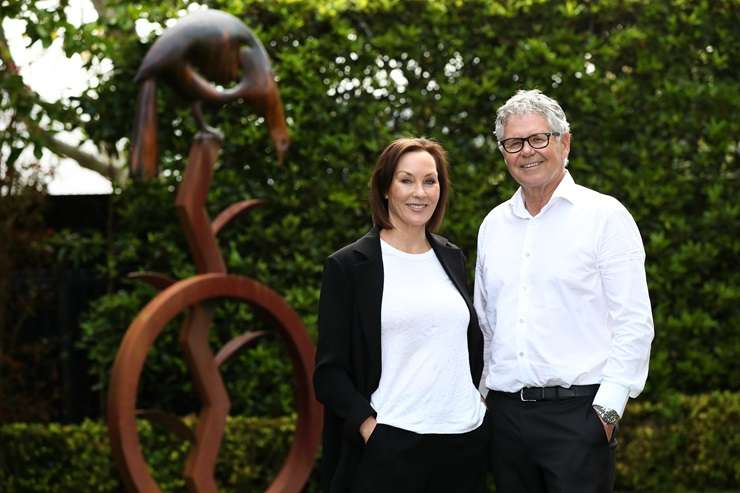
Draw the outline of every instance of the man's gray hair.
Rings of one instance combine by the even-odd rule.
[[[565,114],[558,102],[551,98],[543,94],[540,90],[535,89],[533,90],[520,90],[503,105],[497,110],[495,125],[495,133],[498,141],[502,140],[504,136],[504,127],[509,117],[513,115],[521,115],[533,113],[539,114],[547,121],[551,131],[559,132],[562,134],[570,132],[570,127]]]

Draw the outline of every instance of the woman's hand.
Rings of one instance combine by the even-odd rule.
[[[367,443],[377,424],[375,417],[369,416],[360,426],[359,432],[362,436],[365,443]]]

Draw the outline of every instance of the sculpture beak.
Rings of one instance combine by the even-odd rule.
[[[287,152],[290,142],[287,124],[285,118],[281,97],[271,69],[269,61],[264,51],[255,49],[242,49],[241,56],[244,75],[241,86],[237,92],[241,92],[245,102],[257,110],[266,120],[270,134],[277,156],[279,164],[281,164]]]
[[[279,164],[282,164],[284,158],[288,150],[290,143],[288,128],[285,119],[282,101],[279,92],[277,85],[272,78],[267,91],[265,95],[265,104],[263,111],[275,149]]]

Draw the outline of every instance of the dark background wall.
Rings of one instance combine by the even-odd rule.
[[[93,301],[105,293],[105,279],[91,266],[78,268],[54,261],[54,256],[19,252],[17,263],[10,279],[10,289],[13,301],[7,312],[7,326],[12,327],[15,335],[11,340],[6,336],[0,368],[0,422],[21,421],[48,421],[75,422],[87,417],[98,417],[100,412],[99,394],[91,377],[86,351],[78,346],[81,316]],[[64,195],[44,197],[40,204],[41,222],[26,224],[24,229],[43,230],[43,237],[47,239],[56,232],[65,231],[75,235],[106,234],[109,214],[110,197],[106,195]],[[15,236],[17,240],[25,234],[18,229]],[[31,251],[36,245],[26,245]]]

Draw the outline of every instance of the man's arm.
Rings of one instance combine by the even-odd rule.
[[[607,318],[612,334],[609,356],[603,371],[600,388],[592,404],[611,410],[622,416],[629,397],[636,397],[643,390],[647,376],[651,344],[654,334],[653,323],[645,271],[645,253],[637,226],[628,211],[620,204],[616,203],[605,223],[598,246],[598,263],[608,310]]]

